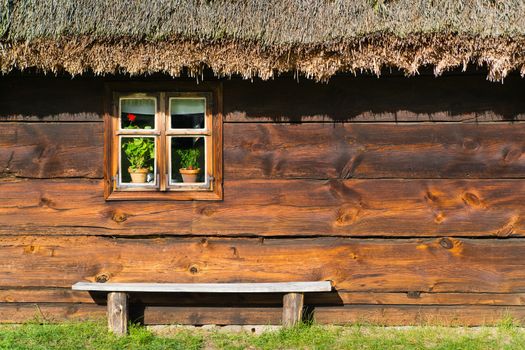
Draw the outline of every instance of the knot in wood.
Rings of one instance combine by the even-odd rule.
[[[467,205],[474,207],[480,207],[482,204],[480,198],[474,194],[470,192],[465,192],[462,197],[463,202]]]
[[[238,252],[236,247],[233,246],[231,247],[230,248],[232,252],[232,254],[235,258],[239,258]]]
[[[53,204],[52,200],[49,199],[45,197],[41,197],[40,199],[39,206],[44,206],[51,207]]]
[[[345,226],[350,225],[356,222],[361,213],[361,209],[358,207],[343,206],[343,207],[339,209],[336,215],[335,226]]]
[[[193,265],[191,267],[190,265],[189,272],[192,274],[197,274],[199,271],[197,266]]]
[[[453,248],[454,244],[453,243],[450,239],[446,238],[441,238],[439,242],[442,247],[446,249],[450,249]]]
[[[435,214],[434,221],[435,223],[440,224],[445,220],[445,215],[443,214],[445,213],[439,212]]]
[[[214,214],[216,210],[210,207],[204,207],[201,211],[200,210],[201,214],[208,217],[213,215]]]
[[[411,291],[407,292],[407,297],[411,299],[419,299],[421,294],[421,292],[419,291]]]
[[[479,148],[479,144],[476,140],[469,138],[465,138],[463,142],[463,148],[470,151],[477,150],[475,149]]]
[[[522,153],[520,149],[516,148],[512,148],[510,149],[505,149],[503,153],[503,160],[505,163],[509,163],[517,160],[520,158]]]
[[[425,195],[425,199],[430,202],[437,202],[439,198],[430,191],[427,191]]]
[[[98,283],[104,283],[108,281],[109,280],[109,276],[106,274],[100,274],[95,277],[95,281]]]
[[[24,248],[24,253],[29,254],[34,253],[36,249],[37,248],[33,245],[29,245],[25,247]]]
[[[117,211],[115,211],[112,216],[112,220],[118,223],[119,223],[123,222],[127,220],[127,215],[124,213]]]

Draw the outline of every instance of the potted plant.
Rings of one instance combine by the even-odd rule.
[[[192,183],[196,182],[198,175],[200,171],[199,165],[197,160],[201,152],[197,149],[185,149],[183,150],[177,150],[177,153],[182,161],[180,161],[181,167],[179,170],[184,182],[187,183]]]
[[[127,158],[130,164],[128,171],[131,177],[131,183],[145,183],[146,181],[148,172],[152,170],[151,162],[155,156],[155,150],[154,141],[152,138],[142,137],[136,137],[124,143],[122,147]]]

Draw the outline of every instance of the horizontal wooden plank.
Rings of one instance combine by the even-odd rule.
[[[98,178],[103,178],[103,123],[1,123],[0,128],[0,177],[11,176],[33,178],[77,177]]]
[[[525,146],[525,123],[471,124],[365,124],[335,125],[316,123],[296,125],[270,124],[226,124],[224,138],[225,174],[226,180],[246,178],[480,178],[513,178],[524,177],[525,159],[521,154]],[[99,123],[2,123],[0,127],[0,175],[36,178],[75,177],[102,178],[103,136],[103,125]]]
[[[281,292],[285,293],[292,292],[322,292],[331,291],[332,287],[330,281],[306,281],[302,282],[247,283],[100,283],[78,282],[72,286],[72,290],[85,291],[126,292],[182,292],[205,293],[277,293]]]
[[[322,324],[335,324],[366,323],[395,326],[400,325],[455,325],[469,326],[492,325],[498,324],[501,320],[512,317],[518,321],[525,321],[525,307],[465,306],[383,306],[357,305],[346,307],[318,307],[314,309],[313,316],[316,322]],[[131,320],[135,322],[140,321],[150,325],[163,324],[203,325],[207,324],[226,325],[266,325],[271,324],[280,325],[282,308],[235,308],[213,307],[135,307],[131,306]],[[58,322],[66,320],[102,320],[107,315],[105,306],[79,304],[12,304],[0,304],[0,323],[19,323],[37,320],[49,322]]]
[[[143,314],[136,314],[135,317],[145,324],[154,325],[166,324],[199,325],[204,325],[208,324],[221,325],[280,325],[281,322],[282,308],[278,307],[238,308],[208,307],[162,307],[152,306],[150,307],[144,307]]]
[[[389,121],[397,122],[408,121],[460,121],[467,122],[525,120],[525,104],[521,94],[525,83],[518,77],[507,77],[504,84],[494,84],[487,81],[483,75],[463,75],[439,77],[421,76],[409,79],[402,77],[335,77],[327,84],[321,84],[305,79],[299,81],[286,77],[264,82],[255,82],[233,79],[223,80],[225,117],[227,121],[241,122],[266,121],[328,121],[360,122]],[[3,76],[0,92],[0,120],[35,121],[101,121],[105,77],[81,77],[69,78],[41,76]]]
[[[69,288],[0,288],[0,303],[47,303],[51,302],[56,303],[84,303],[91,304],[95,302],[95,299],[87,292],[73,291]]]
[[[25,180],[0,182],[2,197],[0,204],[0,234],[29,234],[168,235],[290,236],[294,235],[309,236],[333,235],[342,236],[523,236],[525,232],[524,210],[525,206],[525,180],[354,180],[250,180],[224,181],[224,201],[212,202],[104,202],[102,181],[71,179],[66,180]]]
[[[305,295],[305,304],[326,306],[371,304],[376,305],[484,305],[507,306],[525,306],[525,293],[455,293],[411,292],[366,292],[340,290],[336,292],[324,293],[309,293]],[[227,298],[220,294],[200,293],[132,293],[131,298],[132,302],[149,305],[198,306],[226,306],[230,307],[257,306],[278,306],[282,304],[282,293],[235,293],[229,294]],[[94,303],[105,304],[106,300],[106,293],[92,293],[77,291],[65,288],[14,288],[0,289],[0,303],[85,303],[90,304]]]
[[[354,323],[366,323],[391,326],[402,325],[443,325],[470,326],[495,325],[505,318],[512,317],[518,321],[525,321],[525,307],[462,306],[388,306],[366,305],[356,305],[344,307],[316,307],[313,312],[313,319],[320,324],[337,324],[344,325]],[[207,324],[227,325],[232,324],[246,325],[263,324],[273,324],[277,325],[281,323],[281,308],[188,308],[166,307],[145,307],[143,320],[145,324],[167,324],[171,323],[200,325]]]
[[[103,79],[99,78],[84,78],[80,77],[72,78],[34,76],[3,76],[0,88],[0,122],[7,121],[42,122],[84,122],[89,121],[102,122],[103,92],[104,94]]]
[[[326,124],[314,123],[293,125],[240,123],[242,124],[225,124],[224,133],[225,179],[258,178],[464,178],[523,178],[525,174],[525,157],[521,155],[525,149],[525,123],[505,124],[389,124]]]
[[[342,121],[349,123],[354,122],[382,122],[455,121],[468,122],[525,120],[525,102],[521,93],[525,87],[525,82],[518,77],[512,77],[505,80],[505,84],[494,84],[487,82],[483,76],[467,76],[463,75],[437,78],[428,76],[409,79],[402,77],[383,77],[379,79],[372,77],[333,77],[328,84],[320,84],[306,80],[278,79],[265,82],[255,82],[235,80],[223,81],[225,121],[230,122],[302,122],[321,121],[325,122]]]
[[[344,305],[359,304],[398,305],[489,305],[512,306],[525,306],[525,293],[439,293],[417,292],[393,293],[359,292],[343,292],[337,293]],[[327,305],[335,298],[329,293],[325,293],[315,296],[305,296],[313,299],[314,304]]]
[[[522,258],[525,245],[524,239],[457,239],[451,238],[429,239],[360,239],[338,238],[271,239],[243,238],[159,238],[145,239],[92,237],[36,236],[0,237],[0,250],[3,258],[0,262],[0,288],[43,287],[69,287],[78,281],[97,282],[137,283],[146,279],[156,283],[239,283],[332,280],[335,290],[351,292],[428,292],[525,293],[525,262]]]
[[[46,122],[98,122],[102,123],[103,119],[103,115],[93,112],[79,112],[77,113],[59,112],[56,114],[41,115],[41,114],[35,111],[35,114],[3,114],[2,115],[0,111],[0,122],[25,122],[23,123],[39,122],[37,123]]]
[[[89,304],[65,304],[43,303],[0,303],[0,323],[20,323],[36,321],[43,322],[62,322],[68,320],[74,321],[89,320],[101,320],[106,317],[106,307],[101,305]]]
[[[427,325],[450,326],[469,326],[498,325],[502,321],[510,317],[520,322],[525,321],[525,307],[468,306],[380,306],[358,305],[360,306],[332,307],[315,308],[314,313],[314,318],[317,323],[324,324],[338,324],[342,325],[354,323],[366,324],[369,323],[389,326],[406,325]]]

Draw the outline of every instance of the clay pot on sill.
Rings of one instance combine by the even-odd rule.
[[[149,169],[147,168],[138,168],[134,170],[128,167],[128,171],[131,177],[131,182],[134,183],[145,183]]]
[[[200,172],[200,168],[198,169],[190,169],[182,168],[180,169],[179,170],[181,175],[184,183],[193,183],[197,182],[197,178]]]

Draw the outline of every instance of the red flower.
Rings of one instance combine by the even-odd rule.
[[[132,114],[128,114],[127,117],[130,122],[131,122],[135,121],[136,117],[136,115]]]

